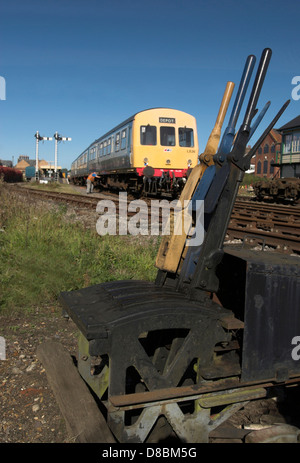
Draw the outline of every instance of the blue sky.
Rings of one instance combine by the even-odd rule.
[[[59,165],[69,168],[72,161],[95,139],[134,113],[152,107],[167,107],[180,109],[196,116],[201,153],[214,123],[226,83],[230,79],[238,85],[246,58],[250,54],[256,55],[258,63],[262,50],[267,47],[272,48],[273,54],[259,103],[260,110],[269,99],[272,105],[260,126],[263,130],[285,101],[291,97],[293,77],[300,75],[299,2],[295,0],[240,1],[234,0],[53,0],[2,0],[0,8],[0,75],[6,79],[6,101],[0,100],[0,159],[17,159],[20,154],[35,158],[35,133],[38,129],[42,135],[51,136],[57,131],[63,136],[72,137],[72,141],[59,144]],[[300,101],[293,100],[277,125],[279,127],[300,114]],[[54,141],[40,143],[40,158],[54,162]],[[259,129],[252,142],[259,136]]]

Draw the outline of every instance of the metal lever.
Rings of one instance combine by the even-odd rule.
[[[217,205],[214,211],[209,218],[209,224],[205,238],[201,247],[197,264],[190,285],[189,294],[191,298],[197,298],[199,290],[211,291],[213,292],[217,291],[219,283],[216,274],[216,268],[223,256],[223,243],[226,232],[239,186],[245,172],[236,164],[243,159],[251,128],[251,122],[256,111],[256,107],[270,60],[272,51],[268,48],[263,51],[257,71],[255,79],[242,125],[237,136],[231,153],[226,157],[229,161],[219,170],[220,175],[223,170],[228,169],[228,175],[222,191],[217,199]]]
[[[249,55],[246,61],[236,97],[232,110],[228,125],[224,133],[217,153],[214,157],[214,161],[221,165],[225,159],[225,155],[230,151],[234,138],[236,125],[244,100],[256,61],[256,57],[253,55]]]

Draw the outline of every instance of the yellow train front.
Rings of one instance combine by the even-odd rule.
[[[198,163],[198,143],[196,121],[193,116],[182,111],[165,108],[155,108],[142,111],[137,113],[96,140],[72,163],[71,172],[71,180],[75,183],[84,184],[89,172],[96,172],[100,177],[98,184],[104,188],[112,188],[127,191],[137,195],[146,194],[162,194],[166,193],[176,196],[183,188],[190,170]]]

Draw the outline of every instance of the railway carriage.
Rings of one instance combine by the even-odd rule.
[[[253,187],[256,197],[259,201],[266,200],[271,200],[274,202],[278,202],[287,201],[291,204],[298,204],[300,199],[300,178],[279,178],[275,177],[271,179],[265,178],[255,183],[254,183]]]
[[[198,162],[198,145],[196,121],[193,116],[182,111],[165,108],[155,108],[138,112],[96,140],[71,164],[71,180],[76,184],[84,184],[89,173],[95,171],[100,177],[98,184],[104,188],[115,188],[138,194],[147,193],[155,194],[162,193],[170,193],[175,195],[181,191],[186,181],[189,172]]]

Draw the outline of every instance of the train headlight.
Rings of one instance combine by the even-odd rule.
[[[145,157],[143,161],[144,161],[144,165],[147,166],[148,164],[148,158]]]
[[[171,163],[171,162],[168,158],[166,161],[167,166],[168,165],[172,164]]]
[[[189,168],[192,164],[192,160],[190,158],[187,162]]]

